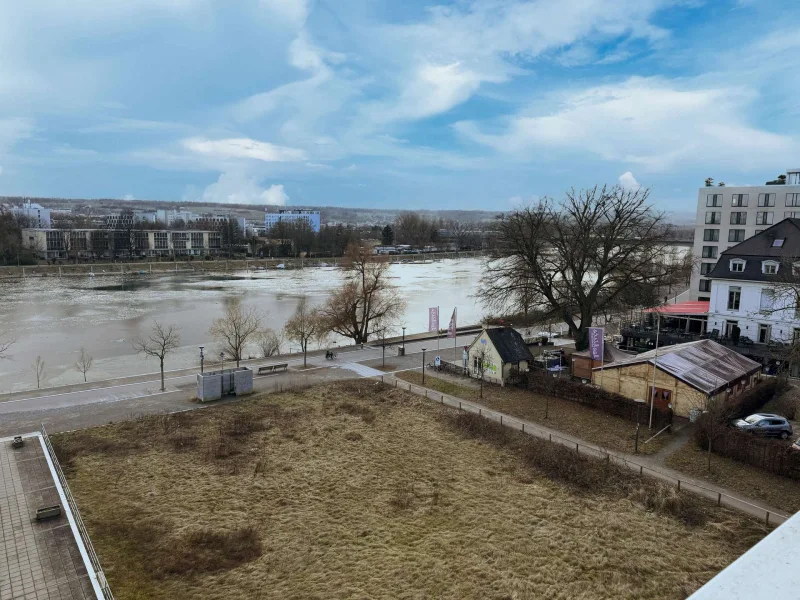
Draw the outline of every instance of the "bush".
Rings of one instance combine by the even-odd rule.
[[[453,423],[456,429],[469,437],[485,440],[501,446],[508,444],[511,438],[511,433],[508,428],[496,422],[484,417],[473,413],[465,412],[459,412],[453,419]]]
[[[739,396],[725,401],[723,406],[719,407],[719,411],[721,418],[729,420],[734,419],[743,418],[757,412],[781,390],[782,386],[776,378],[771,379],[757,383],[755,387]]]
[[[781,415],[790,420],[796,419],[800,413],[800,398],[796,389],[788,390],[778,398],[776,412]]]
[[[632,399],[592,386],[586,385],[563,378],[555,378],[533,371],[528,373],[524,387],[532,392],[552,396],[586,405],[590,407],[625,419],[635,423],[639,415],[640,405]],[[653,414],[654,427],[659,430],[672,423],[672,410],[654,409]]]
[[[346,402],[338,405],[339,410],[353,416],[360,417],[364,423],[370,424],[374,422],[376,418],[376,414],[371,408],[357,404]]]

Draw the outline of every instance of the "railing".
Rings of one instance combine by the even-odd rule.
[[[558,435],[523,420],[488,409],[476,404],[391,377],[389,381],[394,381],[394,387],[406,390],[460,410],[478,415],[533,436],[574,449],[576,453],[581,453],[594,458],[617,464],[638,472],[640,476],[647,475],[676,485],[678,490],[690,491],[713,501],[719,506],[724,506],[765,520],[766,525],[778,525],[788,520],[788,516],[714,489],[703,486],[693,481],[683,480],[664,472],[627,459],[619,455],[598,447],[590,446]],[[381,375],[379,380],[387,385],[386,376]]]
[[[46,447],[52,463],[73,516],[74,520],[92,567],[97,578],[103,597],[97,600],[113,600],[113,595],[108,584],[96,553],[94,549],[87,531],[80,515],[78,508],[59,463],[55,452],[45,428],[44,424],[41,424],[41,435]]]

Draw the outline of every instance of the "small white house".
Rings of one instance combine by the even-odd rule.
[[[800,309],[793,279],[800,281],[800,219],[787,218],[723,252],[711,273],[711,294],[708,317],[707,331],[720,337],[738,338],[746,344],[768,344],[773,341],[792,342],[800,333]]]
[[[481,370],[484,380],[503,385],[515,374],[526,372],[533,357],[521,334],[513,328],[507,327],[496,327],[492,328],[484,328],[471,344],[468,349],[468,369],[471,377],[481,377]]]

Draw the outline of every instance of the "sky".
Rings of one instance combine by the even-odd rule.
[[[402,0],[27,0],[0,2],[0,195],[228,202],[261,205],[333,205],[354,207],[506,210],[544,196],[560,198],[568,188],[607,184],[650,187],[653,204],[665,210],[694,210],[698,188],[708,176],[731,185],[761,184],[800,164],[800,4],[793,0],[480,0],[449,2]]]

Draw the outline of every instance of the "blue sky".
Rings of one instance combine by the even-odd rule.
[[[560,197],[566,188],[605,183],[651,186],[655,205],[670,210],[693,210],[698,188],[708,175],[730,184],[758,184],[800,164],[800,6],[790,0],[677,0],[478,0],[449,3],[384,0],[29,0],[0,3],[0,195],[102,197],[286,204],[505,210],[540,195]]]

